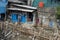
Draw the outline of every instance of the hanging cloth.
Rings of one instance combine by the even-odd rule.
[[[44,7],[44,3],[43,2],[39,2],[39,7],[42,8]]]

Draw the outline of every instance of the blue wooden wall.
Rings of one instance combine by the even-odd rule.
[[[8,4],[8,0],[0,0],[0,14],[3,13],[7,12],[6,11],[6,5]]]

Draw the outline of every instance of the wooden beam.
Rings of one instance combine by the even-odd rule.
[[[12,5],[20,7],[22,7],[30,9],[38,9],[35,7],[33,7],[25,5],[13,4]]]
[[[14,10],[18,11],[29,12],[33,12],[35,10],[31,10],[19,8],[7,8],[7,10],[9,10],[16,11]]]
[[[21,1],[15,0],[8,0],[8,2],[19,3],[24,3],[22,4],[26,3]]]

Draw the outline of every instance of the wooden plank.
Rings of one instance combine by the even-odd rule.
[[[15,0],[8,0],[8,2],[19,3],[24,3],[22,4],[26,3],[21,1]]]
[[[13,10],[20,11],[29,12],[33,12],[34,10],[23,9],[19,8],[8,8],[6,9],[11,10],[15,11]]]
[[[33,7],[25,5],[13,4],[11,5],[22,7],[30,9],[38,9],[35,7]]]

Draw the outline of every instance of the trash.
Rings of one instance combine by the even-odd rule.
[[[54,21],[50,20],[49,23],[49,27],[54,27]]]

